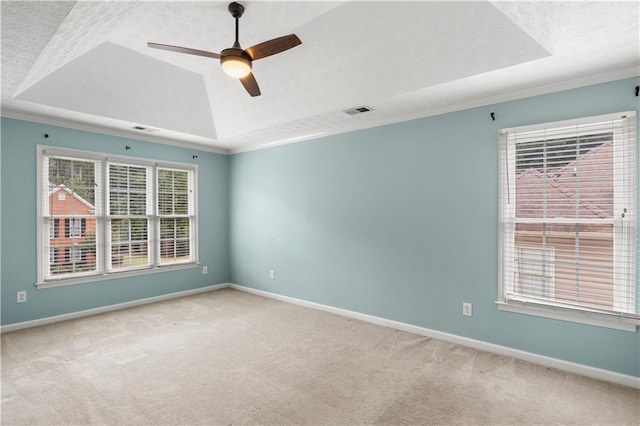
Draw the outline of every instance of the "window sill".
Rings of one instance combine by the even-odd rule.
[[[640,324],[640,320],[632,318],[606,314],[597,312],[574,310],[574,309],[515,301],[503,302],[496,302],[499,310],[516,313],[536,316],[577,323],[609,328],[626,331],[636,332],[636,327]]]
[[[139,276],[165,272],[176,271],[195,268],[199,268],[199,262],[192,262],[194,263],[189,263],[167,266],[159,266],[152,268],[127,271],[113,273],[92,275],[88,275],[80,277],[39,282],[34,283],[37,289],[43,289],[94,282]]]

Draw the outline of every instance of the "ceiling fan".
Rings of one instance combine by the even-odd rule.
[[[253,97],[261,95],[260,89],[256,80],[251,71],[253,61],[277,54],[292,48],[301,44],[301,40],[294,34],[287,35],[266,41],[255,45],[246,49],[242,49],[238,41],[239,29],[239,18],[244,14],[244,7],[237,2],[233,2],[228,5],[228,9],[235,20],[235,41],[232,47],[222,50],[220,54],[213,52],[178,46],[148,42],[147,47],[219,59],[224,72],[230,76],[239,79],[246,90]]]

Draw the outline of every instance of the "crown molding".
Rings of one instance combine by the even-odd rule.
[[[424,118],[469,109],[558,92],[640,76],[640,68],[636,67],[627,68],[590,75],[527,88],[510,91],[495,95],[476,98],[472,100],[439,107],[423,109],[404,114],[382,116],[374,120],[356,123],[322,132],[318,132],[265,143],[245,145],[228,151],[232,155],[310,140],[360,130]]]
[[[185,149],[189,149],[226,155],[230,154],[229,150],[205,145],[204,143],[211,143],[212,142],[204,137],[202,143],[186,141],[150,133],[144,133],[139,131],[119,129],[114,127],[64,118],[40,112],[34,112],[12,106],[2,105],[0,113],[2,117],[33,122],[41,124],[51,125],[71,129],[142,141],[172,146]]]

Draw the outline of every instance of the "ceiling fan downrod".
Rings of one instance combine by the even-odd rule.
[[[235,20],[235,41],[233,47],[236,48],[240,48],[239,39],[239,18],[243,16],[244,10],[244,6],[236,2],[233,2],[228,5],[228,9],[232,16]]]

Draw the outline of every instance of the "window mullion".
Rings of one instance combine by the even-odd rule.
[[[110,230],[111,226],[110,219],[110,207],[111,201],[109,195],[109,160],[105,159],[99,163],[101,167],[101,171],[100,175],[101,179],[100,186],[100,191],[102,198],[100,213],[100,227],[101,231],[100,246],[100,252],[99,257],[101,265],[101,270],[103,274],[108,273],[111,254],[110,255],[111,235]]]
[[[49,158],[45,150],[38,150],[38,167],[37,171],[38,177],[38,188],[37,207],[42,216],[38,223],[37,234],[38,232],[38,240],[44,242],[46,237],[47,244],[40,244],[39,250],[37,250],[37,261],[39,266],[37,272],[37,281],[43,281],[50,277],[51,265],[51,256],[44,251],[51,251],[49,233],[47,226],[51,226],[51,219],[52,214],[49,204],[49,181],[48,177],[49,163]]]
[[[160,222],[158,217],[159,213],[158,206],[158,189],[157,174],[158,164],[155,164],[151,169],[150,177],[151,184],[148,193],[148,197],[151,204],[147,207],[150,214],[150,227],[148,236],[152,260],[151,262],[154,267],[158,267],[160,256]]]

